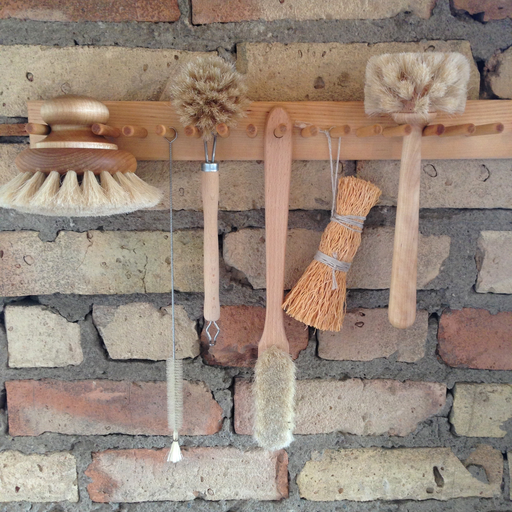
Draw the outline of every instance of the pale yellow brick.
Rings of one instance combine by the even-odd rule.
[[[476,286],[476,291],[480,293],[495,293],[512,294],[512,231],[482,231],[478,240],[478,251],[477,256],[478,276]]]

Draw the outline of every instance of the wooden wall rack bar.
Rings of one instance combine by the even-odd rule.
[[[217,160],[263,160],[263,137],[265,121],[268,113],[273,106],[280,105],[286,109],[295,125],[303,126],[312,125],[323,130],[333,127],[350,126],[350,132],[342,137],[341,158],[345,160],[376,160],[401,159],[402,136],[386,137],[380,135],[369,137],[357,137],[357,129],[378,123],[384,128],[397,125],[387,116],[369,118],[365,113],[363,102],[252,102],[247,117],[241,120],[236,128],[230,130],[226,138],[219,138],[217,146]],[[474,124],[477,128],[482,125],[503,124],[503,131],[477,136],[460,135],[448,137],[430,136],[424,137],[422,147],[422,159],[475,159],[512,158],[512,100],[468,100],[464,114],[452,116],[439,112],[433,123],[448,126]],[[173,157],[178,160],[204,160],[204,149],[202,139],[185,136],[185,130],[169,102],[121,102],[104,101],[110,112],[108,125],[121,130],[125,126],[143,127],[148,131],[147,138],[121,136],[111,140],[121,148],[129,151],[139,160],[168,160],[168,143],[155,132],[158,125],[177,128],[179,136],[173,147]],[[322,135],[304,137],[300,134],[304,128],[296,127],[293,131],[293,158],[297,160],[328,160],[327,146]],[[41,101],[29,101],[28,106],[29,123],[43,123],[40,114]],[[30,135],[31,144],[43,138],[38,135]],[[490,132],[486,128],[481,132]]]

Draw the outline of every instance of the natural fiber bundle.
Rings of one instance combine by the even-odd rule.
[[[173,104],[180,118],[181,123],[186,126],[191,125],[196,127],[201,131],[204,140],[210,140],[215,133],[217,125],[225,124],[229,127],[235,126],[238,119],[245,115],[245,111],[250,103],[246,96],[247,88],[244,82],[244,77],[235,70],[234,66],[215,55],[194,59],[186,64],[182,72],[175,81],[171,89],[171,93],[174,99]]]
[[[450,113],[463,112],[465,107],[470,69],[466,57],[459,53],[434,53],[409,53],[387,54],[371,57],[368,62],[366,70],[365,93],[365,107],[366,113],[371,115],[385,113],[411,112],[423,115],[440,110]]]
[[[300,279],[288,295],[283,305],[283,309],[291,316],[297,320],[321,330],[340,331],[345,314],[346,304],[346,271],[335,270],[326,264],[315,259],[308,267]],[[341,216],[349,216],[366,217],[370,210],[378,201],[381,194],[380,189],[371,183],[355,177],[344,177],[339,180],[337,199],[337,214]],[[352,263],[361,242],[361,236],[362,228],[358,228],[352,225],[331,220],[323,234],[318,251],[340,262]]]

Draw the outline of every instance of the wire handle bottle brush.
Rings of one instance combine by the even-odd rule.
[[[244,115],[249,102],[246,96],[246,88],[242,75],[237,72],[232,65],[215,55],[189,61],[172,86],[173,103],[182,123],[195,128],[201,133],[205,148],[205,162],[202,166],[202,190],[204,221],[204,316],[206,323],[205,331],[211,345],[215,344],[219,331],[217,323],[220,317],[219,280],[218,213],[219,191],[218,163],[214,162],[217,138],[217,126],[222,125],[229,127],[235,126],[237,120]],[[212,140],[213,142],[211,159],[208,154],[208,144]],[[215,329],[213,336],[211,330]]]
[[[288,446],[293,440],[295,387],[295,367],[289,354],[289,346],[284,327],[283,312],[281,308],[283,297],[285,266],[285,257],[288,221],[289,196],[292,156],[292,126],[289,116],[283,108],[276,107],[269,114],[265,128],[264,143],[266,258],[266,314],[264,330],[258,346],[258,358],[255,369],[255,380],[253,390],[255,401],[255,438],[260,446],[268,450],[277,450]],[[274,132],[278,126],[286,128],[284,135],[277,137]]]
[[[417,266],[422,129],[434,119],[436,111],[441,110],[450,113],[462,112],[465,108],[469,75],[469,63],[463,55],[458,53],[410,53],[386,54],[370,58],[366,70],[365,95],[365,109],[367,114],[391,114],[394,120],[400,124],[411,124],[413,133],[404,137],[403,142],[398,194],[389,307],[389,319],[392,325],[398,328],[408,328],[414,323],[416,310]]]

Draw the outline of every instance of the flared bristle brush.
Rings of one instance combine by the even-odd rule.
[[[237,72],[233,66],[217,56],[212,55],[193,60],[186,65],[172,87],[173,104],[183,125],[198,131],[203,138],[205,151],[205,162],[202,166],[202,190],[204,221],[204,316],[206,323],[205,331],[211,346],[215,343],[220,330],[216,322],[220,319],[219,281],[218,214],[219,188],[218,165],[215,160],[218,127],[230,128],[235,125],[238,119],[244,115],[250,101],[246,97],[246,88],[242,75]],[[208,141],[212,141],[212,152],[210,158],[208,150]]]
[[[41,108],[41,116],[51,129],[49,135],[18,155],[15,162],[21,174],[0,188],[0,207],[14,209],[27,213],[55,216],[81,217],[92,216],[102,216],[129,212],[154,206],[161,200],[162,194],[160,190],[149,185],[135,175],[137,164],[135,157],[126,151],[118,149],[117,145],[103,137],[92,134],[91,127],[94,123],[106,123],[110,113],[104,104],[91,98],[75,96],[62,96],[44,102]]]
[[[368,115],[390,114],[397,123],[411,125],[413,131],[403,139],[395,231],[389,306],[388,314],[391,324],[398,328],[408,328],[414,323],[416,310],[417,264],[421,159],[421,144],[423,128],[434,119],[436,111],[441,110],[453,114],[462,112],[465,107],[470,70],[468,60],[460,53],[400,53],[380,55],[369,59],[366,70],[365,95],[365,110]]]
[[[173,434],[173,441],[166,461],[175,463],[182,460],[182,456],[179,441],[179,430],[181,429],[183,421],[183,367],[181,359],[177,359],[176,354],[175,305],[174,282],[174,261],[173,238],[173,211],[172,188],[172,145],[177,137],[177,131],[175,137],[168,139],[169,145],[169,170],[170,192],[170,260],[171,282],[171,331],[172,345],[170,357],[166,360],[167,390],[167,400],[168,426]]]

